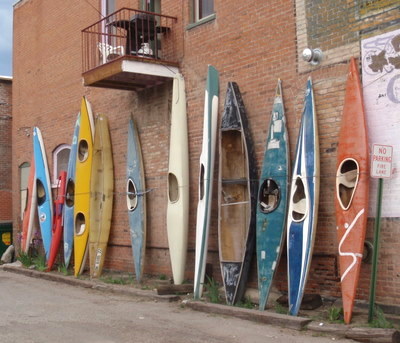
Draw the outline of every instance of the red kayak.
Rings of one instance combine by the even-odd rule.
[[[63,233],[63,209],[65,201],[65,197],[66,179],[67,174],[65,171],[61,171],[59,176],[57,186],[58,184],[56,199],[54,203],[55,207],[53,219],[52,232],[52,237],[49,258],[47,264],[48,268],[47,271],[50,271],[55,261],[59,248],[61,240]]]
[[[341,128],[339,136],[339,144],[337,156],[336,192],[335,200],[339,261],[341,276],[341,286],[343,302],[344,320],[347,325],[351,322],[352,314],[360,272],[366,232],[367,216],[369,193],[369,154],[366,121],[362,97],[362,92],[358,70],[355,60],[351,58],[347,81]]]

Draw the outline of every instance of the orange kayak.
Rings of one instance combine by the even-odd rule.
[[[336,194],[335,201],[339,259],[341,279],[341,286],[343,302],[344,320],[347,325],[351,322],[352,314],[359,278],[366,231],[369,190],[369,154],[365,113],[363,103],[362,92],[358,70],[355,60],[351,58],[347,81],[341,128],[339,135],[339,144],[337,156],[336,185]]]

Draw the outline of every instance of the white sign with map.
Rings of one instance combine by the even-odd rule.
[[[366,112],[370,147],[372,147],[371,142],[378,142],[380,144],[393,146],[392,172],[392,177],[384,182],[382,209],[382,217],[400,217],[400,179],[398,170],[397,170],[400,159],[400,118],[400,30],[394,31],[362,40],[362,78],[365,110]],[[369,216],[374,217],[376,212],[377,184],[377,179],[371,179]]]

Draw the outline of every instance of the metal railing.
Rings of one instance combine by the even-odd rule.
[[[156,61],[167,61],[176,63],[176,56],[174,38],[174,28],[177,18],[156,13],[126,8],[122,8],[82,30],[83,68],[83,72],[93,69],[103,64],[108,63],[118,58],[149,59]]]

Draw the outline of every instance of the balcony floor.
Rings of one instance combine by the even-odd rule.
[[[97,67],[82,74],[85,86],[108,88],[135,91],[139,91],[159,85],[164,83],[175,76],[179,71],[177,63],[163,61],[150,58],[146,58],[133,56],[127,56],[125,55]]]

